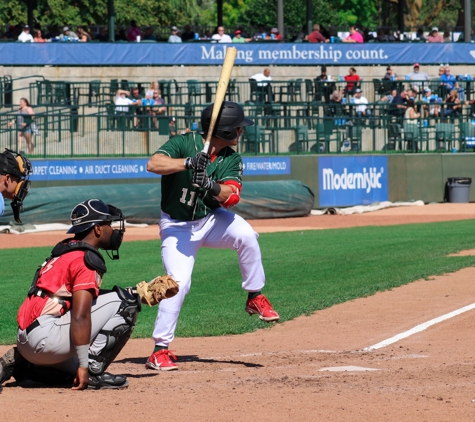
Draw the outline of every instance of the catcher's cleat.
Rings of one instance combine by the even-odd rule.
[[[26,363],[26,361],[23,357],[18,351],[17,347],[13,347],[6,352],[0,359],[0,393],[2,390],[2,384],[7,381],[13,376],[15,372],[15,365],[22,363]]]
[[[88,389],[120,389],[127,388],[129,384],[128,380],[127,380],[126,376],[122,375],[113,375],[109,373],[105,372],[100,375],[93,375],[89,374]]]
[[[165,371],[177,370],[179,368],[174,361],[177,361],[177,357],[171,352],[167,349],[163,349],[153,353],[148,359],[145,365],[148,369],[160,370]]]
[[[252,299],[247,300],[245,309],[251,316],[254,314],[258,314],[261,320],[267,322],[277,322],[280,318],[278,314],[274,309],[266,297],[262,293],[256,297]]]

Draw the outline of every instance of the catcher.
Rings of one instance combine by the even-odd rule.
[[[54,247],[51,254],[39,268],[36,273],[26,299],[20,307],[17,319],[19,327],[17,335],[17,347],[10,349],[0,360],[0,385],[13,376],[18,381],[28,378],[39,382],[72,383],[72,390],[95,389],[118,389],[128,387],[126,376],[114,375],[104,372],[120,352],[132,334],[142,303],[152,306],[161,300],[175,295],[178,291],[178,284],[169,276],[160,277],[149,283],[141,282],[137,286],[124,289],[115,285],[111,291],[100,290],[103,275],[107,272],[104,260],[98,249],[104,249],[112,260],[117,259],[125,230],[124,217],[120,209],[96,199],[90,199],[79,204],[72,210],[71,217],[72,226],[68,232],[74,234],[74,238],[65,239]],[[119,228],[114,230],[111,226],[112,221],[119,222]]]

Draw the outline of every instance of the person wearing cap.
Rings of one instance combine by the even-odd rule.
[[[270,39],[272,40],[276,40],[283,41],[283,37],[282,36],[279,32],[278,28],[275,28],[275,27],[271,29],[270,34]]]
[[[178,34],[179,29],[175,26],[172,26],[171,31],[171,35],[169,36],[168,41],[170,43],[181,43],[182,41],[181,37]]]
[[[119,389],[129,386],[126,377],[105,372],[129,339],[141,308],[140,299],[133,287],[125,289],[116,286],[110,291],[99,290],[107,267],[99,249],[105,250],[112,259],[117,259],[125,230],[125,221],[121,210],[98,199],[90,199],[76,205],[71,212],[71,227],[67,233],[75,235],[58,243],[53,249],[50,256],[37,270],[26,298],[18,312],[17,346],[0,358],[0,385],[13,376],[18,382],[22,377],[44,382],[69,383],[73,390],[94,389]],[[110,227],[113,222],[118,223],[118,228]]]
[[[29,191],[30,183],[29,178],[33,170],[31,163],[26,157],[6,148],[0,155],[0,217],[4,214],[5,209],[4,198],[10,199],[14,218],[16,222],[21,224],[20,216],[20,212],[22,208],[22,204]]]
[[[418,93],[422,90],[426,82],[430,81],[430,77],[424,72],[421,72],[419,63],[415,63],[413,67],[413,72],[410,73],[406,75],[406,79],[410,81],[411,88]]]
[[[34,42],[33,36],[30,33],[30,29],[28,25],[24,25],[21,33],[18,37],[18,41],[27,42]]]
[[[386,70],[386,74],[384,75],[383,79],[392,80],[394,80],[398,78],[398,77],[392,66],[387,66]]]
[[[181,34],[181,38],[183,42],[196,40],[195,39],[195,33],[192,29],[191,25],[185,25],[183,33]]]
[[[242,37],[242,31],[238,29],[235,31],[235,35],[232,40],[233,43],[245,43],[246,41],[244,37]]]
[[[350,33],[347,38],[342,39],[342,42],[351,43],[363,43],[364,41],[363,37],[358,31],[356,26],[351,26],[349,31]]]
[[[362,95],[362,89],[358,88],[355,90],[355,94],[353,98],[353,102],[356,106],[355,109],[355,113],[357,117],[360,117],[367,116],[371,115],[371,110],[369,110],[367,106],[369,102],[368,102],[367,98]]]
[[[211,38],[213,41],[221,43],[232,43],[232,41],[231,37],[227,34],[225,34],[225,30],[223,26],[219,26],[217,29],[217,33],[213,34]]]
[[[438,29],[437,27],[433,27],[426,39],[427,42],[436,43],[443,43],[444,41],[444,37],[439,34]]]
[[[71,39],[78,39],[78,37],[76,33],[70,30],[68,26],[64,26],[63,29],[63,31],[59,38],[62,41],[68,41]]]
[[[440,113],[440,107],[437,103],[438,98],[437,95],[433,95],[431,89],[427,86],[424,90],[424,94],[422,98],[423,106],[424,113],[426,118],[429,117],[439,117]]]

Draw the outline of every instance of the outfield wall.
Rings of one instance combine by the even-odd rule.
[[[309,187],[315,196],[314,208],[368,204],[378,201],[399,201],[422,200],[427,203],[444,201],[446,181],[450,177],[471,177],[475,182],[475,153],[446,153],[442,154],[347,155],[312,155],[261,157],[244,156],[244,181],[262,181],[299,180]],[[32,180],[37,187],[100,185],[115,184],[159,183],[159,176],[146,173],[145,168],[147,158],[135,159],[86,159],[64,160],[33,160],[35,171]],[[470,191],[470,201],[475,202],[475,186]],[[91,196],[95,192],[91,187]]]

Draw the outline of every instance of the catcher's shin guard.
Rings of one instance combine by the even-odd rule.
[[[25,378],[29,363],[18,351],[17,347],[13,347],[6,352],[0,359],[0,393],[2,390],[2,384],[7,381],[13,376],[17,381],[21,381]]]
[[[93,375],[98,375],[103,374],[106,369],[114,360],[128,341],[134,329],[138,314],[141,309],[140,298],[117,286],[112,289],[117,293],[122,302],[117,314],[123,317],[126,323],[118,325],[112,330],[102,330],[98,333],[105,335],[107,338],[105,346],[99,355],[89,355],[89,373]]]

